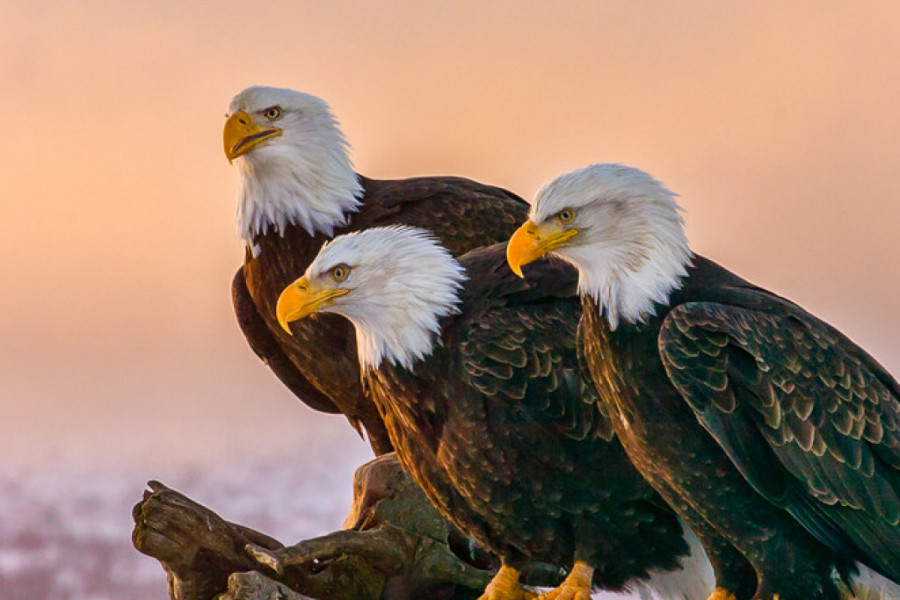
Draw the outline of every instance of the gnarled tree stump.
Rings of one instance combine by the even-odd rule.
[[[490,579],[495,564],[490,556],[469,544],[431,505],[415,482],[402,471],[394,454],[386,454],[358,468],[354,480],[354,503],[342,530],[286,547],[276,540],[245,527],[224,520],[209,509],[158,482],[150,482],[142,500],[134,508],[133,543],[138,550],[161,561],[166,571],[172,600],[242,600],[280,597],[284,600],[307,597],[331,600],[402,600],[427,597],[432,600],[477,599]],[[559,573],[550,567],[537,575],[548,584],[555,580]]]

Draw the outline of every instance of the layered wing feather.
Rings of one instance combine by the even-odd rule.
[[[467,383],[510,413],[521,411],[522,418],[539,422],[552,422],[560,434],[576,440],[599,438],[609,441],[614,437],[613,429],[587,373],[579,368],[576,347],[576,336],[581,310],[576,290],[577,272],[569,265],[556,261],[542,261],[531,267],[527,279],[517,278],[505,264],[505,243],[468,253],[460,259],[467,272],[483,274],[480,280],[467,283],[468,306],[463,306],[463,313],[475,315],[461,329],[459,344],[463,372]],[[480,302],[490,307],[477,307]]]
[[[386,363],[366,375],[373,396],[383,413],[402,464],[411,472],[433,503],[460,527],[511,561],[534,557],[553,563],[570,563],[576,546],[581,557],[597,566],[601,582],[617,590],[633,577],[645,576],[649,568],[673,568],[686,549],[680,524],[628,461],[592,384],[580,371],[575,346],[581,308],[576,289],[577,271],[562,262],[541,261],[529,267],[528,279],[519,279],[507,268],[504,243],[472,251],[459,258],[467,273],[459,313],[444,317],[439,347],[411,369]]]
[[[749,301],[742,306],[697,301],[675,307],[666,317],[659,335],[659,352],[671,381],[752,486],[769,500],[789,510],[812,534],[839,553],[853,555],[889,576],[900,577],[900,388],[878,363],[838,331],[788,302],[761,292],[744,292]]]
[[[366,190],[363,209],[350,217],[350,230],[402,224],[429,229],[454,256],[460,256],[474,249],[504,241],[527,216],[528,203],[507,190],[458,177],[421,177],[401,180],[374,180],[361,178]]]
[[[254,350],[302,401],[317,410],[343,413],[357,429],[365,427],[376,454],[392,450],[382,419],[373,404],[364,394],[359,382],[359,368],[352,325],[335,315],[323,315],[293,325],[293,337],[282,331],[275,318],[275,303],[284,287],[302,275],[328,237],[321,233],[311,237],[302,227],[290,226],[281,234],[272,230],[254,240],[254,252],[247,253],[242,275],[238,272],[233,285],[234,309],[246,338]],[[429,229],[455,255],[508,238],[526,216],[528,204],[507,190],[457,177],[425,177],[402,180],[374,180],[359,176],[365,191],[359,211],[347,215],[348,222],[335,230],[334,235],[380,226],[402,224]]]
[[[252,350],[295,395],[316,410],[328,413],[336,413],[340,412],[333,402],[308,381],[289,359],[282,347],[271,333],[264,318],[260,315],[247,288],[242,267],[235,274],[232,284],[232,299],[235,312],[240,328]],[[350,422],[358,428],[358,423]]]

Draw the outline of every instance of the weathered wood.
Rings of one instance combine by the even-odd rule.
[[[131,538],[137,550],[159,560],[166,571],[170,597],[174,600],[209,600],[226,589],[228,578],[231,573],[258,569],[259,565],[243,551],[249,542],[271,549],[282,547],[281,543],[263,534],[237,524],[229,523],[207,508],[156,481],[150,481],[141,501],[133,509],[135,527]]]
[[[255,571],[244,573],[233,573],[228,579],[228,590],[215,598],[215,600],[315,600],[295,592],[286,586]]]
[[[133,543],[138,550],[159,560],[166,571],[172,600],[255,600],[259,598],[298,598],[297,594],[329,600],[403,600],[415,598],[462,600],[477,598],[490,579],[494,564],[488,555],[469,549],[463,537],[432,507],[416,484],[401,469],[392,452],[359,467],[354,479],[354,503],[344,525],[344,529],[288,547],[263,534],[224,520],[209,509],[160,483],[151,481],[142,501],[135,506]],[[468,555],[464,561],[454,550]]]

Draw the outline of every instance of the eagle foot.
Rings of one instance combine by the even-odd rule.
[[[716,587],[713,591],[707,600],[736,600],[736,597],[733,592],[721,587]]]
[[[533,600],[537,598],[537,595],[523,588],[519,582],[519,571],[509,566],[503,565],[486,587],[483,594],[477,600]]]
[[[570,573],[560,586],[539,596],[536,600],[591,600],[591,592],[593,571],[594,569],[585,563],[576,561]]]

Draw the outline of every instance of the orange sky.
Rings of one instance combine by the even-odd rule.
[[[794,299],[841,328],[899,375],[900,221],[900,6],[895,2],[662,2],[531,2],[295,1],[213,3],[7,0],[0,9],[0,64],[4,141],[0,146],[3,198],[0,219],[0,340],[0,456],[13,460],[40,457],[76,461],[108,456],[156,470],[170,458],[200,461],[217,452],[244,452],[246,438],[309,449],[311,436],[332,436],[360,453],[366,451],[337,417],[319,416],[296,404],[248,350],[231,315],[229,282],[243,255],[233,222],[236,175],[222,155],[220,133],[230,96],[250,84],[283,85],[320,95],[331,103],[351,141],[356,168],[373,177],[453,173],[504,186],[530,198],[542,182],[560,172],[597,161],[621,161],[646,169],[681,194],[693,247],[753,280]]]

